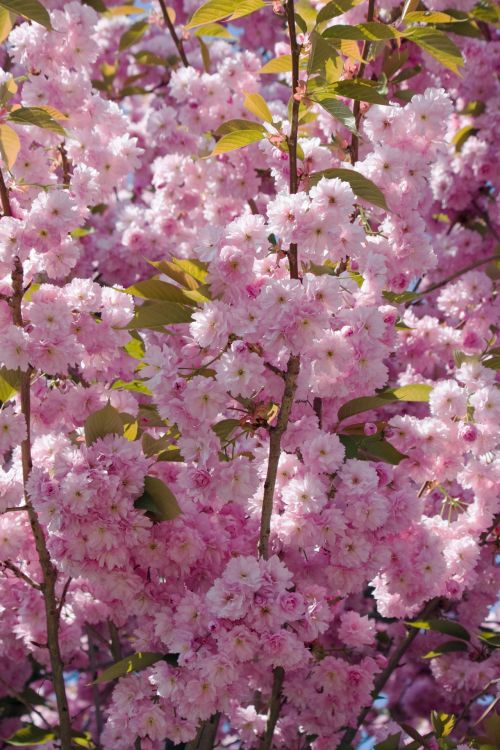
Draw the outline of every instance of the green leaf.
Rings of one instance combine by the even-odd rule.
[[[82,0],[82,3],[89,6],[93,8],[96,12],[103,13],[107,11],[107,7],[103,1],[104,0]]]
[[[158,279],[149,279],[138,282],[125,290],[127,293],[138,297],[150,300],[157,300],[181,303],[187,305],[195,306],[197,302],[203,302],[209,299],[198,291],[188,291],[167,282],[164,282]]]
[[[181,510],[174,495],[167,485],[159,478],[151,476],[145,476],[144,494],[134,504],[136,508],[141,508],[150,511],[161,521],[172,520],[180,514]]]
[[[328,38],[375,41],[384,40],[390,40],[398,38],[403,35],[390,25],[376,22],[368,22],[352,26],[348,25],[335,25],[330,27],[323,32],[323,37]]]
[[[415,43],[444,66],[458,74],[460,68],[464,63],[460,49],[455,45],[447,35],[436,29],[418,27],[406,30],[405,33],[406,38]]]
[[[359,460],[368,460],[381,461],[393,465],[397,465],[408,456],[400,452],[391,444],[385,440],[383,440],[381,435],[376,435],[369,437],[362,435],[348,434],[340,434],[339,439],[344,446],[346,451],[346,458],[356,458]]]
[[[278,57],[274,58],[269,61],[260,69],[259,73],[264,74],[271,74],[284,73],[291,72],[292,68],[292,57],[289,53]]]
[[[194,12],[189,22],[185,27],[186,30],[217,21],[228,18],[236,9],[239,3],[238,0],[209,0]]]
[[[163,654],[154,652],[138,652],[127,657],[115,663],[101,673],[93,684],[100,684],[114,680],[131,673],[140,671],[163,659]]]
[[[172,262],[176,266],[202,284],[205,282],[208,274],[207,265],[197,260],[189,259],[184,259],[174,258]]]
[[[55,731],[42,728],[29,724],[19,729],[5,741],[9,744],[15,746],[27,746],[44,744],[57,738],[57,735]]]
[[[3,160],[8,169],[10,170],[14,164],[19,154],[21,143],[18,135],[14,129],[9,126],[4,124],[0,124],[0,152]]]
[[[424,621],[420,620],[407,622],[406,624],[417,629],[425,629],[444,634],[468,641],[470,640],[470,633],[459,623],[451,620],[443,619],[430,619]]]
[[[135,315],[126,327],[129,330],[135,330],[145,328],[161,328],[167,325],[171,325],[183,323],[187,323],[191,321],[192,309],[186,305],[175,302],[169,302],[159,301],[151,302],[148,301],[136,308]]]
[[[119,50],[123,51],[137,43],[144,35],[149,26],[148,21],[142,20],[133,24],[121,37],[119,43]]]
[[[383,291],[383,297],[393,303],[399,304],[413,301],[419,298],[419,294],[415,292],[410,292],[396,293],[388,291]]]
[[[104,408],[97,411],[92,414],[86,419],[84,427],[85,439],[87,446],[92,445],[97,440],[111,434],[123,435],[123,424],[119,413],[109,402]]]
[[[344,97],[366,102],[384,105],[388,105],[389,103],[386,97],[379,92],[380,83],[359,78],[343,81],[339,81],[331,85],[332,92]]]
[[[266,3],[261,0],[240,0],[237,5],[237,7],[228,20],[232,21],[242,17],[247,16],[251,14],[256,11],[266,7]]]
[[[335,47],[331,44],[321,35],[313,30],[310,36],[311,48],[309,56],[307,69],[309,75],[316,72],[321,72],[325,70],[325,67],[328,61],[337,59],[339,56],[338,52]]]
[[[316,19],[316,23],[319,24],[345,13],[362,2],[362,0],[332,0],[326,4],[319,12]]]
[[[431,24],[438,23],[444,23],[444,24],[457,22],[457,20],[449,14],[437,11],[413,11],[408,13],[407,13],[404,19],[406,23],[427,23]]]
[[[194,35],[198,37],[211,37],[227,39],[233,39],[235,38],[225,27],[220,24],[216,23],[210,23],[199,27],[194,31]]]
[[[453,731],[457,718],[454,714],[441,713],[437,711],[431,711],[431,722],[437,736],[439,738],[448,736]]]
[[[466,125],[457,132],[452,139],[452,142],[455,146],[455,151],[460,152],[463,146],[469,137],[476,135],[480,130],[472,125]]]
[[[198,281],[190,273],[186,273],[182,268],[173,262],[169,261],[148,261],[155,269],[172,279],[182,287],[193,291],[199,289],[200,285]]]
[[[314,185],[323,177],[329,179],[338,178],[343,181],[348,183],[353,191],[358,197],[383,209],[388,210],[384,195],[380,189],[370,180],[355,170],[342,168],[332,168],[320,172],[312,173],[309,178],[310,185]]]
[[[212,429],[216,434],[222,442],[227,442],[230,436],[235,429],[240,426],[239,420],[235,419],[225,419],[217,423],[212,426]]]
[[[220,125],[215,132],[215,135],[220,136],[226,135],[230,133],[239,132],[244,130],[248,130],[252,131],[257,130],[263,134],[266,132],[264,126],[254,121],[243,119],[232,119]]]
[[[432,390],[432,386],[425,384],[414,383],[394,389],[391,393],[394,399],[412,402],[428,402],[430,394]]]
[[[374,750],[398,750],[400,742],[401,736],[401,732],[392,734],[385,739],[375,745]]]
[[[52,30],[49,14],[43,5],[37,0],[0,0],[0,7],[4,8],[15,15],[20,15],[27,19],[34,21],[43,26],[48,30]]]
[[[249,129],[238,131],[234,131],[223,136],[219,139],[210,155],[213,156],[230,152],[242,148],[259,141],[264,138],[263,131],[256,128],[254,129]]]
[[[244,107],[260,119],[270,123],[273,121],[272,115],[264,98],[259,93],[246,93],[245,91]]]
[[[342,102],[337,99],[329,98],[325,98],[317,101],[329,114],[339,121],[351,132],[357,134],[355,118],[350,108]],[[383,200],[383,193],[379,192]],[[312,101],[316,101],[313,97]],[[380,190],[377,187],[376,190]]]
[[[23,125],[33,125],[56,133],[63,136],[67,134],[64,129],[43,107],[20,107],[10,112],[7,119],[12,122]]]
[[[500,648],[500,633],[492,631],[481,630],[478,635],[480,639],[492,648]]]
[[[467,645],[462,641],[447,641],[439,646],[435,649],[422,656],[423,659],[429,659],[436,658],[442,655],[455,652],[466,652],[468,649]]]
[[[392,390],[388,390],[372,396],[360,397],[346,402],[339,410],[338,415],[339,421],[362,412],[379,408],[387,404],[395,401],[424,402],[428,401],[432,387],[426,384],[412,384]]]

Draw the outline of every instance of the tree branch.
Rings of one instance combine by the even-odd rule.
[[[21,444],[22,471],[25,503],[42,573],[42,580],[40,587],[43,595],[46,619],[47,641],[51,664],[53,688],[56,698],[59,721],[59,737],[62,750],[71,750],[71,725],[63,669],[63,664],[59,641],[59,619],[56,592],[57,572],[50,557],[47,547],[44,532],[26,488],[32,468],[31,443],[31,409],[30,392],[32,368],[20,373],[20,391],[21,410],[26,424],[26,437]],[[16,255],[13,259],[13,269],[11,278],[12,292],[10,302],[13,324],[23,329],[22,304],[24,289],[24,272],[20,258]],[[0,171],[0,196],[4,216],[12,216],[10,201],[1,170]]]
[[[496,253],[496,254],[475,262],[464,268],[452,274],[441,281],[434,284],[419,292],[419,296],[426,295],[444,286],[464,274],[489,262],[500,260],[500,254]]]
[[[189,63],[185,52],[182,40],[178,36],[173,23],[168,13],[168,9],[166,5],[164,0],[159,0],[159,2],[164,21],[169,31],[173,41],[177,49],[182,62],[185,67],[189,67]]]
[[[270,702],[268,719],[266,729],[260,743],[259,750],[270,750],[275,730],[282,704],[282,688],[284,680],[284,669],[281,667],[276,667],[273,671],[273,681],[271,698]]]
[[[376,699],[387,682],[400,663],[400,661],[420,632],[418,628],[411,628],[406,637],[400,643],[389,660],[385,668],[379,675],[374,683],[374,687],[372,691],[373,699]],[[360,713],[357,720],[356,726],[347,728],[339,744],[341,747],[350,745],[370,711],[374,701],[364,708]],[[430,601],[423,609],[416,619],[419,620],[427,618],[436,608],[439,602],[438,598]]]
[[[361,102],[355,99],[353,107],[353,113],[355,120],[355,128],[356,132],[352,136],[350,149],[351,155],[351,162],[353,165],[358,161],[359,147],[359,137],[358,132],[361,119]],[[367,14],[367,22],[373,21],[375,13],[375,0],[369,0]],[[363,41],[361,56],[365,61],[370,51],[371,43],[369,40]],[[357,77],[362,78],[366,68],[366,62],[361,62],[358,70]]]
[[[37,583],[32,579],[13,563],[9,561],[3,561],[0,566],[13,572],[16,577],[22,580],[35,589],[40,591],[41,587],[39,583]]]

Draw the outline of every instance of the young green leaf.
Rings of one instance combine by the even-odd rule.
[[[398,750],[400,745],[401,732],[397,732],[397,733],[389,735],[389,736],[374,746],[374,750]]]
[[[233,12],[228,20],[232,21],[249,15],[256,11],[266,7],[266,3],[261,0],[243,0],[238,3],[236,10]]]
[[[288,54],[285,54],[278,57],[274,58],[269,61],[260,69],[259,73],[264,74],[271,74],[284,73],[291,72],[292,68],[292,56]]]
[[[0,0],[0,7],[4,8],[15,15],[20,15],[29,20],[31,20],[43,26],[48,30],[52,30],[49,14],[43,5],[37,0]]]
[[[373,182],[356,171],[351,169],[339,168],[332,168],[321,172],[311,173],[309,180],[311,185],[315,184],[323,177],[328,179],[337,178],[349,184],[355,195],[364,200],[385,210],[389,210],[382,192]]]
[[[247,130],[253,131],[258,129],[263,135],[266,131],[263,125],[254,121],[242,119],[233,119],[221,124],[215,132],[215,136],[221,136],[240,131]]]
[[[45,129],[63,136],[67,135],[64,128],[56,122],[56,121],[43,107],[21,107],[11,110],[7,119],[12,122],[24,125],[33,125]]]
[[[19,153],[20,147],[20,139],[14,129],[4,124],[0,124],[0,152],[3,160],[10,171],[15,162]]]
[[[144,35],[149,26],[148,21],[142,21],[142,20],[135,23],[127,29],[121,37],[119,43],[119,50],[123,51],[137,43]]]
[[[389,40],[399,38],[402,34],[393,27],[386,24],[375,22],[368,22],[352,26],[348,25],[335,25],[328,28],[323,32],[323,36],[328,39],[329,38],[357,40],[357,41],[364,40],[370,41]]]
[[[466,652],[468,649],[466,644],[462,641],[446,641],[446,642],[438,646],[421,657],[424,659],[429,659],[436,658],[445,654],[456,652]]]
[[[139,652],[126,657],[115,663],[108,668],[101,672],[93,684],[99,684],[117,679],[128,674],[140,671],[163,659],[163,654],[154,652]]]
[[[272,123],[272,115],[264,98],[258,93],[245,93],[245,98],[243,103],[246,109],[248,109],[254,115],[267,122]]]
[[[87,446],[92,445],[97,440],[111,434],[123,435],[123,423],[119,413],[109,402],[104,408],[97,411],[92,414],[86,419],[84,427],[85,439]]]
[[[355,118],[350,108],[342,102],[337,99],[331,98],[318,99],[316,100],[313,97],[312,101],[317,101],[329,114],[338,120],[351,132],[357,134]]]
[[[385,105],[389,104],[388,99],[377,90],[381,87],[379,83],[359,78],[343,81],[339,81],[331,85],[332,92],[342,96],[356,100]]]
[[[319,12],[316,19],[316,24],[320,24],[333,18],[343,14],[354,7],[360,4],[363,0],[332,0],[326,4]]]
[[[203,25],[228,18],[237,8],[239,4],[238,0],[209,0],[195,11],[185,29],[189,30],[197,27]]]
[[[436,29],[417,27],[405,31],[406,38],[415,43],[444,66],[458,74],[460,68],[464,63],[460,49],[455,45],[447,35]]]
[[[432,387],[425,384],[411,384],[392,390],[388,390],[372,396],[360,397],[346,402],[339,410],[338,417],[340,421],[357,414],[366,411],[379,408],[387,404],[395,401],[424,402],[428,401]]]
[[[210,23],[199,27],[193,32],[195,36],[200,37],[211,37],[227,39],[232,39],[236,38],[222,25],[217,23]]]
[[[24,746],[41,745],[51,741],[57,738],[57,733],[53,730],[43,728],[30,724],[28,724],[19,729],[7,739],[5,741],[7,744],[15,746]]]
[[[172,520],[180,514],[181,510],[174,495],[167,485],[159,478],[151,476],[145,476],[144,495],[136,502],[135,507],[143,508],[150,511],[162,521]]]
[[[430,630],[458,638],[463,640],[470,641],[470,633],[461,624],[455,621],[444,619],[431,619],[423,621],[412,621],[405,623],[409,626],[420,629],[426,629]]]
[[[157,301],[150,302],[148,301],[136,308],[135,315],[126,327],[127,329],[132,330],[147,328],[160,328],[169,325],[183,323],[187,323],[191,321],[192,309],[186,305],[175,302]]]
[[[213,156],[222,154],[236,150],[261,140],[264,138],[263,131],[256,128],[254,129],[249,129],[238,131],[234,131],[223,136],[219,139],[210,155]]]
[[[172,302],[195,306],[197,302],[207,301],[208,298],[196,291],[188,291],[167,282],[162,281],[158,279],[148,279],[137,283],[127,288],[125,291],[130,294],[145,299]]]

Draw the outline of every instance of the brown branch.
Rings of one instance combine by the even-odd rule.
[[[466,267],[459,270],[441,281],[434,284],[428,287],[421,292],[419,292],[419,296],[424,296],[444,286],[464,274],[489,262],[500,260],[500,254],[496,253],[496,254],[475,262]]]
[[[353,113],[355,120],[355,127],[356,133],[353,133],[350,146],[351,158],[351,163],[354,165],[358,159],[359,149],[359,137],[358,132],[361,119],[361,101],[355,100],[353,107]],[[361,56],[363,60],[360,64],[357,74],[357,78],[362,78],[366,68],[366,60],[370,50],[371,44],[369,40],[363,41]],[[367,22],[373,21],[375,13],[375,0],[369,0],[367,14]]]
[[[12,211],[10,203],[9,192],[5,183],[2,171],[0,168],[0,199],[4,216],[12,217]]]
[[[63,609],[69,587],[73,579],[70,576],[65,583],[63,589],[59,602],[57,613],[58,621],[60,621],[62,609]]]
[[[159,0],[159,2],[164,21],[168,29],[174,43],[177,49],[182,62],[185,67],[189,67],[189,63],[184,49],[183,42],[178,36],[173,23],[169,15],[167,7],[164,0]]]
[[[39,583],[36,582],[32,579],[26,574],[18,567],[10,561],[3,561],[0,566],[6,569],[11,571],[16,577],[22,580],[30,586],[35,589],[40,591],[41,587]]]
[[[282,704],[282,690],[285,674],[283,668],[279,666],[274,668],[273,673],[273,684],[266,730],[261,740],[259,750],[270,750],[272,743],[275,729],[279,716]]]
[[[292,354],[288,360],[284,381],[284,390],[278,415],[276,425],[270,429],[268,465],[265,479],[258,549],[259,557],[265,559],[269,558],[269,540],[278,466],[281,453],[281,439],[286,430],[294,402],[300,368],[300,356]],[[297,164],[298,126],[300,105],[299,88],[299,61],[301,48],[297,40],[295,19],[294,0],[287,0],[285,7],[288,27],[292,60],[292,109],[290,133],[287,138],[289,157],[289,194],[297,194],[299,184]],[[282,689],[285,673],[280,665],[273,670],[273,684],[266,729],[261,739],[260,750],[270,750],[276,726],[282,706]],[[299,279],[298,247],[296,243],[291,243],[288,250],[289,272],[291,279]]]
[[[56,592],[57,572],[53,564],[48,551],[44,532],[26,488],[32,468],[31,443],[31,409],[30,392],[32,368],[28,367],[26,371],[21,372],[19,389],[21,406],[21,412],[24,417],[26,429],[26,437],[21,444],[22,471],[25,503],[42,573],[42,581],[40,585],[43,596],[46,620],[47,640],[52,672],[52,682],[56,699],[59,722],[59,735],[61,750],[71,750],[71,724],[63,670],[63,663],[59,641],[59,622]],[[12,295],[10,301],[13,323],[20,328],[24,327],[22,312],[22,302],[24,291],[24,276],[23,267],[19,257],[15,256],[13,260],[13,267],[11,279],[12,287]],[[8,192],[6,188],[3,176],[0,169],[0,195],[4,216],[13,216]]]
[[[385,668],[379,675],[375,681],[372,693],[374,701],[386,684],[393,673],[398,667],[402,658],[420,632],[418,628],[411,628],[407,635],[400,643],[389,660]],[[349,746],[354,739],[358,731],[372,708],[373,702],[364,708],[360,713],[357,720],[356,726],[347,728],[339,744],[341,746]],[[435,598],[426,605],[416,619],[419,620],[427,618],[436,608],[439,602],[439,598]]]
[[[111,653],[116,662],[122,659],[122,652],[120,640],[118,630],[114,623],[108,618],[108,625],[110,636],[111,643],[110,648]]]
[[[87,626],[88,654],[89,668],[92,675],[92,694],[95,712],[96,735],[97,739],[97,747],[100,743],[100,739],[104,725],[103,717],[101,708],[99,686],[95,682],[98,672],[96,660],[96,651],[97,649],[93,641],[90,629]]]
[[[205,721],[203,721],[194,739],[186,745],[186,750],[213,750],[215,744],[220,718],[220,714],[218,711]]]

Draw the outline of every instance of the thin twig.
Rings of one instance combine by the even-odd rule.
[[[32,367],[21,372],[19,389],[21,408],[26,428],[26,437],[21,444],[22,472],[25,502],[42,574],[41,590],[43,594],[47,634],[47,642],[52,672],[52,683],[56,699],[59,722],[59,737],[61,750],[71,750],[71,740],[72,732],[63,667],[63,663],[59,641],[59,628],[58,607],[56,593],[57,571],[48,552],[44,531],[26,488],[32,468],[31,443],[31,383]],[[24,293],[24,272],[20,257],[14,255],[11,279],[12,291],[10,302],[13,323],[20,328],[25,328],[22,313],[22,301]],[[8,192],[0,169],[0,196],[4,216],[13,216]]]
[[[41,591],[41,585],[32,579],[13,563],[9,561],[3,561],[0,566],[11,571],[18,578],[24,581],[30,586],[35,589]]]
[[[393,673],[398,667],[402,658],[420,632],[418,628],[411,628],[407,635],[400,643],[389,660],[385,668],[379,675],[375,681],[372,693],[374,701],[378,697],[380,693]],[[361,711],[359,715],[355,726],[347,728],[340,742],[341,746],[349,746],[352,742],[361,726],[372,708],[373,701]],[[435,598],[426,605],[417,618],[419,620],[427,618],[436,608],[439,602],[439,598]]]
[[[159,0],[159,2],[164,21],[168,29],[174,43],[177,49],[182,62],[185,67],[189,67],[189,63],[184,49],[183,42],[178,36],[173,23],[169,15],[167,6],[163,0]]]
[[[95,712],[95,718],[97,742],[98,746],[100,743],[100,739],[104,725],[100,699],[99,685],[95,682],[98,672],[95,655],[96,647],[93,642],[91,630],[87,626],[88,653],[89,667],[92,674],[92,693]]]
[[[500,254],[497,253],[488,257],[478,261],[476,261],[468,266],[461,269],[441,281],[434,284],[419,292],[419,296],[424,296],[444,286],[464,274],[489,262],[500,260]]]
[[[279,716],[282,704],[282,690],[285,674],[283,668],[279,666],[274,668],[273,673],[273,684],[266,730],[261,740],[259,750],[270,750],[272,743],[275,729]]]
[[[57,613],[58,620],[60,621],[62,609],[63,609],[69,587],[73,579],[70,576],[65,583],[63,589],[59,602]]]
[[[352,136],[350,149],[351,155],[351,163],[355,164],[358,159],[359,149],[359,137],[358,132],[361,119],[361,101],[355,100],[353,107],[353,113],[355,120],[355,132]],[[371,43],[368,39],[363,44],[361,53],[362,61],[360,64],[357,74],[357,78],[362,78],[366,68],[366,60],[370,50]],[[375,13],[375,0],[369,0],[367,14],[367,22],[373,21]]]
[[[116,662],[122,659],[122,652],[120,640],[118,630],[114,623],[108,618],[108,625],[110,636],[111,643],[110,648],[111,653]]]
[[[40,711],[31,703],[24,696],[9,685],[0,675],[0,682],[11,696],[27,707],[29,711],[37,715],[45,725],[47,728],[51,728],[50,724]]]

